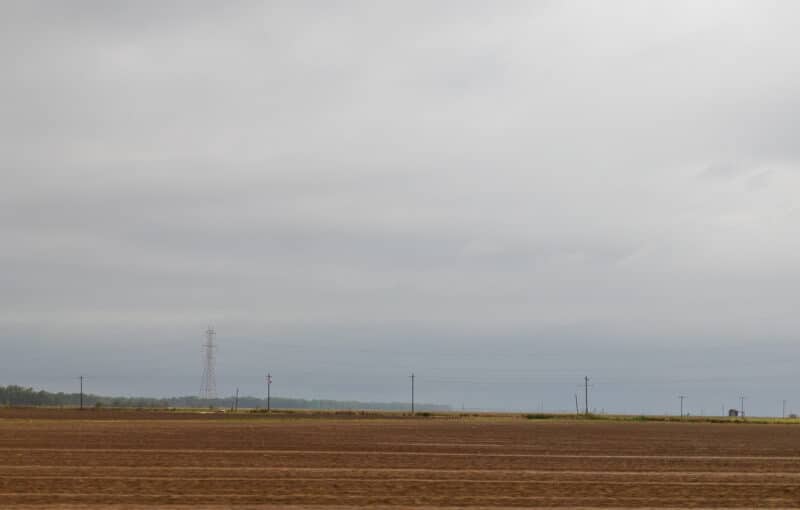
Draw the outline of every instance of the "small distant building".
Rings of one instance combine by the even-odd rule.
[[[729,409],[728,414],[729,417],[738,417],[739,415],[739,411],[735,409]]]

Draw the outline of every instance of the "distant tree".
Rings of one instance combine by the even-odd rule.
[[[99,407],[164,408],[230,408],[233,402],[232,397],[206,400],[193,396],[162,398],[122,397],[110,397],[84,393],[84,405]],[[53,393],[42,390],[36,391],[31,388],[10,385],[4,387],[0,385],[0,404],[8,406],[77,406],[80,402],[80,393]],[[390,403],[328,400],[313,400],[279,397],[272,397],[272,408],[297,409],[369,410],[406,410],[409,404],[402,402],[388,402]],[[255,408],[264,407],[264,400],[256,397],[239,397],[239,408]],[[451,410],[449,406],[426,404],[417,404],[419,411],[444,411]]]

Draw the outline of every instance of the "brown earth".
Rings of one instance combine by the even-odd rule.
[[[317,415],[264,416],[145,412],[30,410],[0,409],[0,508],[186,508],[397,507],[673,507],[800,507],[800,426],[778,425],[528,420],[518,417],[384,419]]]

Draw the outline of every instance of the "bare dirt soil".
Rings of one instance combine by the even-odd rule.
[[[800,426],[731,424],[527,420],[520,417],[465,418],[367,419],[332,417],[261,417],[121,411],[78,411],[0,409],[0,508],[199,508],[203,509],[240,508],[466,507],[479,508],[528,507],[715,507],[800,507]]]

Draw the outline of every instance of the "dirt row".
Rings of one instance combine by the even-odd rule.
[[[617,483],[706,483],[711,482],[723,484],[738,483],[747,484],[800,483],[800,473],[768,471],[763,472],[689,471],[621,471],[605,470],[601,471],[579,470],[520,470],[498,469],[492,470],[430,469],[355,468],[345,467],[326,468],[256,467],[163,467],[153,466],[137,467],[103,466],[101,474],[94,466],[60,466],[23,465],[19,466],[0,466],[0,480],[19,479],[67,480],[98,479],[153,479],[157,480],[206,479],[239,481],[256,480],[284,480],[401,481],[443,481],[462,480],[491,483],[498,482],[547,482],[551,481],[583,483],[587,481]]]
[[[226,469],[272,467],[291,469],[348,467],[348,469],[417,469],[423,466],[431,470],[503,470],[623,472],[709,472],[800,473],[800,458],[759,458],[651,457],[570,457],[470,455],[461,456],[405,455],[366,453],[357,455],[298,451],[290,454],[278,452],[191,452],[155,451],[140,452],[122,451],[117,452],[84,450],[64,451],[44,451],[0,450],[0,466],[16,465],[37,466],[68,466],[106,469],[111,466],[134,468],[146,466],[156,469],[169,469],[176,466]]]
[[[444,453],[574,454],[725,456],[800,456],[799,426],[793,425],[701,424],[689,423],[539,422],[520,419],[407,420],[271,419],[251,420],[206,420],[203,414],[193,420],[150,420],[4,419],[0,411],[0,447],[141,449],[150,448],[177,450],[271,450],[360,451]],[[25,423],[25,435],[17,434],[20,423]]]

